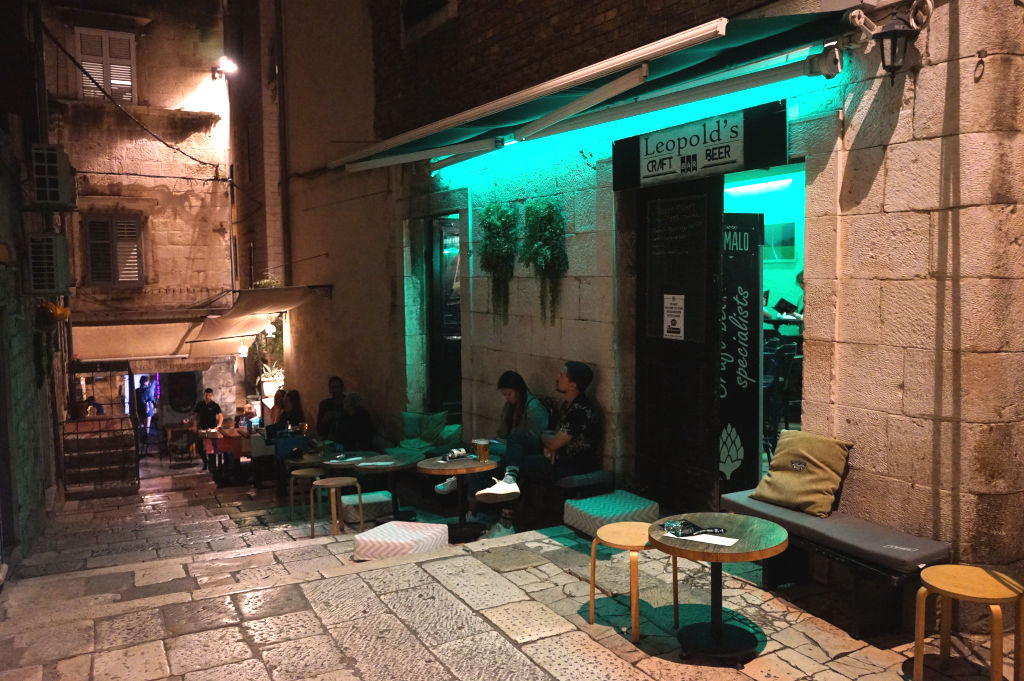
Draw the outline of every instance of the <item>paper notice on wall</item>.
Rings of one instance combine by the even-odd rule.
[[[683,340],[684,336],[684,295],[664,295],[663,314],[664,314],[663,337],[667,339]]]

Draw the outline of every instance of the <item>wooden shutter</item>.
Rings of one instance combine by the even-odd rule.
[[[114,268],[110,221],[105,219],[88,219],[87,224],[87,239],[89,274],[90,283],[113,283],[113,276]]]
[[[79,60],[85,70],[118,102],[129,103],[134,102],[134,35],[125,33],[77,28],[76,32],[78,41]],[[103,94],[86,74],[82,74],[81,81],[82,95],[84,99],[102,98]]]
[[[116,221],[116,246],[115,251],[118,270],[117,283],[124,283],[140,282],[142,278],[142,265],[140,235],[141,230],[137,222],[131,221]]]
[[[105,87],[107,86],[107,79],[104,64],[104,54],[103,37],[100,33],[78,31],[79,60],[84,68],[97,82]],[[84,99],[103,98],[102,93],[84,72],[81,76],[82,95]]]

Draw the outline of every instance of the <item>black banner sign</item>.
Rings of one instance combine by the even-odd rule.
[[[722,493],[752,488],[759,482],[762,431],[760,374],[762,285],[761,248],[763,240],[763,214],[724,214],[723,221],[720,338],[721,345],[718,388],[719,410],[719,457],[720,489]]]

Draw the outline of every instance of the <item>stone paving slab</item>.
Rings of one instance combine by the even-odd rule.
[[[348,621],[329,631],[347,657],[353,660],[357,672],[364,681],[447,681],[453,678],[442,664],[397,617],[388,613]]]
[[[437,647],[435,652],[441,661],[450,668],[459,681],[476,681],[486,679],[490,681],[551,681],[552,677],[496,632],[488,632],[466,638],[462,638]]]
[[[515,601],[526,600],[530,597],[514,584],[503,576],[496,574],[482,562],[471,556],[466,556],[428,563],[423,567],[444,586],[453,592],[474,609],[481,609],[493,607]]]
[[[380,600],[392,610],[405,624],[411,628],[425,645],[431,647],[492,629],[486,621],[439,584],[433,583],[381,595]]]
[[[163,641],[154,641],[127,648],[98,653],[93,662],[93,681],[149,681],[166,677],[170,672]]]

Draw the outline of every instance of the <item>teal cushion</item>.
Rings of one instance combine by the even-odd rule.
[[[447,423],[447,411],[433,413],[421,414],[419,438],[426,441],[437,444],[441,441],[442,433]]]
[[[433,447],[434,443],[417,438],[404,439],[399,443],[401,448],[418,452],[423,452]]]
[[[401,416],[403,427],[403,433],[406,438],[419,438],[421,433],[421,413],[409,412],[402,411]]]
[[[441,445],[450,446],[456,445],[460,443],[462,436],[462,424],[452,424],[444,427],[439,440],[437,444]]]

